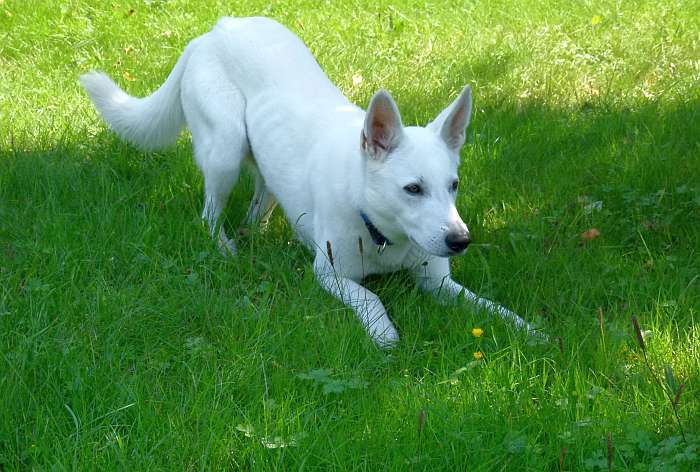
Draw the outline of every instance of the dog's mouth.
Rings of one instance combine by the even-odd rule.
[[[461,255],[466,252],[466,248],[458,251],[453,251],[446,247],[442,250],[429,249],[417,241],[416,239],[409,235],[408,238],[409,240],[427,254],[438,257],[449,257]]]

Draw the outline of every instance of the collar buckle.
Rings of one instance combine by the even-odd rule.
[[[377,227],[372,223],[368,216],[365,212],[361,211],[360,214],[371,237],[373,242],[377,246],[377,250],[378,254],[382,254],[387,246],[393,245],[393,243],[381,233]]]

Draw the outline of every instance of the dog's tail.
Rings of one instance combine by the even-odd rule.
[[[190,43],[161,87],[149,96],[142,98],[132,97],[126,93],[105,73],[93,71],[80,76],[80,82],[91,98],[95,106],[105,121],[121,138],[145,150],[157,150],[171,145],[175,142],[185,123],[185,119],[180,97],[180,84],[183,73],[193,49],[194,44]]]

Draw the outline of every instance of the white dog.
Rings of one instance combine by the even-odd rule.
[[[459,158],[471,112],[471,92],[469,87],[427,127],[403,127],[396,103],[385,90],[375,93],[366,112],[353,104],[332,84],[301,40],[275,21],[263,18],[222,18],[211,31],[190,42],[165,83],[154,94],[141,99],[128,96],[106,74],[93,72],[81,76],[81,82],[106,122],[122,138],[144,149],[154,150],[172,144],[185,125],[191,132],[195,159],[204,176],[205,192],[203,216],[224,252],[237,252],[218,220],[247,157],[256,173],[255,194],[248,213],[248,221],[264,224],[278,201],[299,238],[315,253],[314,271],[321,286],[355,311],[369,334],[381,346],[391,346],[399,336],[378,296],[359,284],[366,275],[406,269],[412,270],[420,289],[454,298],[459,296],[533,333],[532,327],[512,312],[469,291],[451,279],[448,257],[464,252],[470,242],[470,233],[455,208]]]

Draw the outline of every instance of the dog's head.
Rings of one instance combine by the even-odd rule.
[[[465,134],[471,114],[471,90],[466,86],[460,96],[426,127],[403,127],[397,106],[387,91],[379,91],[373,96],[367,111],[361,137],[361,148],[366,162],[365,181],[365,202],[367,211],[378,228],[390,239],[408,238],[429,254],[444,257],[462,253],[470,243],[470,233],[454,206],[459,182],[458,175],[459,152],[465,141]]]

